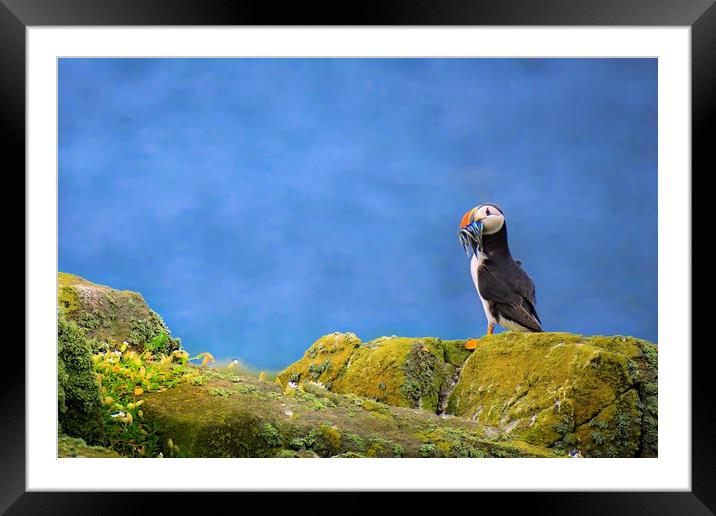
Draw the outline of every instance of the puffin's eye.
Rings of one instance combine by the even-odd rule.
[[[487,216],[491,215],[491,213],[489,209],[490,208],[486,208],[486,214]]]

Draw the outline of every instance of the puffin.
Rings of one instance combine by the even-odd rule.
[[[534,282],[523,268],[520,261],[513,259],[508,245],[507,228],[503,211],[498,205],[489,203],[476,206],[462,216],[458,233],[459,240],[470,261],[470,272],[488,322],[486,335],[491,335],[496,325],[518,332],[543,332],[542,324],[536,309],[536,294]],[[467,349],[475,349],[476,339],[469,339],[466,345]]]

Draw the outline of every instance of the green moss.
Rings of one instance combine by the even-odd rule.
[[[455,457],[471,458],[485,458],[485,453],[478,448],[471,445],[464,443],[458,442],[453,445],[451,452]]]
[[[492,443],[492,446],[488,448],[489,456],[504,458],[533,457],[547,457],[551,458],[558,457],[566,457],[566,453],[555,450],[546,451],[543,447],[536,446],[519,440],[510,440],[512,441],[496,442]]]
[[[510,436],[524,439],[533,445],[552,446],[560,453],[573,445],[588,455],[606,456],[610,453],[626,456],[642,455],[638,443],[651,432],[655,422],[642,417],[640,398],[627,393],[640,393],[643,400],[648,398],[647,393],[653,389],[646,380],[651,370],[648,361],[654,359],[654,345],[629,337],[590,337],[561,333],[518,334],[507,332],[485,338],[463,366],[459,380],[448,401],[448,412],[496,427]],[[610,423],[610,432],[588,426],[595,419]],[[652,356],[646,359],[645,348]]]
[[[328,396],[326,396],[327,392],[316,390],[312,392],[306,389],[305,385],[301,385],[297,391],[296,396],[311,405],[314,410],[321,410],[327,407],[335,406],[334,404]],[[319,392],[321,395],[314,394],[314,392]]]
[[[316,380],[324,373],[330,373],[332,366],[332,362],[330,359],[326,359],[319,364],[313,363],[309,366],[308,372],[311,379]]]
[[[297,451],[286,449],[281,449],[276,453],[275,457],[278,458],[297,458],[299,455],[295,452]]]
[[[324,442],[323,444],[331,451],[335,451],[340,450],[341,442],[341,434],[339,430],[334,426],[328,424],[324,424],[319,427],[319,436],[323,438]]]
[[[77,457],[84,458],[117,458],[121,456],[118,453],[106,447],[89,445],[81,438],[72,437],[65,435],[58,436],[58,457],[63,458]]]
[[[77,312],[75,322],[86,332],[93,332],[103,326],[103,319],[99,313],[95,313],[86,311],[82,311],[78,313]]]
[[[290,446],[296,450],[304,450],[309,449],[314,451],[321,456],[332,456],[340,452],[341,448],[341,432],[333,425],[326,423],[322,423],[317,428],[313,429],[303,436],[294,438],[290,442]]]
[[[470,355],[471,351],[465,348],[466,342],[465,340],[442,340],[440,343],[444,351],[443,357],[445,362],[457,367],[461,367]]]
[[[58,319],[58,408],[60,432],[83,439],[90,444],[97,444],[102,442],[104,435],[104,427],[100,409],[100,393],[93,369],[91,355],[91,345],[82,331],[75,323],[67,320],[63,314],[59,314]]]
[[[640,455],[646,457],[658,457],[658,356],[656,346],[646,342],[641,342],[641,348],[643,360],[639,378],[639,390],[640,406],[642,410],[642,421],[641,434]]]
[[[366,457],[384,457],[389,455],[388,452],[390,445],[391,444],[389,440],[378,437],[373,436],[370,441],[370,445],[366,453]]]
[[[640,445],[642,417],[637,393],[635,389],[630,389],[605,408],[589,422],[577,428],[576,432],[577,442],[577,447],[585,456],[602,457],[629,457],[637,455]]]
[[[346,452],[336,455],[332,456],[332,458],[365,458],[366,456],[360,453],[352,452]]]
[[[58,289],[58,306],[63,310],[65,314],[69,314],[79,309],[79,302],[76,290],[70,286],[60,285]]]
[[[377,339],[355,349],[350,359],[350,363],[343,373],[333,381],[332,390],[341,393],[351,393],[395,406],[410,406],[413,402],[405,397],[403,389],[405,379],[403,366],[413,339]]]
[[[533,420],[531,419],[525,428],[521,430],[517,429],[518,435],[527,442],[536,445],[552,446],[553,445],[560,446],[559,442],[566,435],[574,431],[574,418],[566,400],[558,413],[553,410],[546,410],[539,412]]]
[[[273,457],[277,456],[324,457],[341,456],[348,453],[374,457],[419,457],[421,445],[432,444],[436,447],[435,456],[446,457],[509,456],[553,456],[552,452],[509,440],[497,443],[483,437],[481,425],[459,418],[441,418],[426,411],[394,407],[353,395],[339,395],[314,384],[303,384],[309,393],[294,389],[294,396],[286,395],[279,386],[243,376],[238,384],[221,376],[219,371],[207,370],[205,386],[193,386],[183,383],[165,391],[144,393],[144,417],[147,422],[156,425],[165,442],[170,436],[185,457]],[[256,391],[249,393],[232,392],[231,396],[215,396],[210,393],[217,388],[231,388],[244,384],[254,386]],[[331,397],[330,404],[320,411],[313,410],[311,396],[323,399],[321,393]]]
[[[390,413],[389,409],[387,405],[376,401],[371,399],[359,398],[354,398],[354,403],[357,402],[361,408],[370,412],[388,416]]]
[[[432,456],[463,458],[481,458],[487,456],[487,444],[485,439],[473,432],[460,428],[435,426],[419,431],[416,435],[419,439],[427,444],[429,449],[432,450]],[[424,449],[422,446],[420,453],[423,454]]]
[[[647,409],[644,395],[656,395],[656,380],[641,349],[643,341],[600,337],[593,343],[590,338],[567,334],[513,335],[507,334],[484,338],[479,348],[462,364],[459,346],[428,337],[423,339],[388,337],[344,349],[342,334],[328,336],[305,355],[300,368],[279,373],[281,386],[241,376],[238,381],[207,370],[205,386],[182,385],[161,393],[147,393],[145,417],[160,424],[163,434],[173,437],[185,456],[315,457],[352,456],[381,457],[565,457],[569,451],[579,450],[586,456],[633,456],[642,454]],[[439,417],[431,411],[412,408],[417,398],[425,409],[430,395],[445,396],[446,381],[461,368],[458,384],[450,397],[452,406],[466,410],[451,417]],[[400,390],[407,376],[418,383],[419,396],[407,396]],[[217,387],[231,390],[231,396],[211,395]],[[300,378],[297,388],[283,389],[290,378]],[[328,357],[344,356],[326,367]],[[310,366],[320,377],[312,381]],[[624,343],[626,354],[618,352]]]
[[[455,371],[466,359],[469,352],[464,349],[464,341],[443,341],[432,337],[419,338],[383,337],[363,344],[354,334],[332,334],[323,337],[314,343],[299,361],[293,364],[277,376],[283,387],[289,382],[301,383],[308,381],[320,382],[334,392],[346,394],[351,393],[392,405],[437,410],[443,388],[451,381]]]
[[[302,383],[299,390],[299,392],[303,398],[314,400],[318,400],[323,406],[332,407],[340,403],[346,399],[344,397],[330,391],[324,386],[321,384],[312,382]]]
[[[352,333],[334,333],[322,337],[312,344],[301,359],[277,375],[277,379],[284,388],[288,382],[296,382],[312,380],[327,385],[332,384],[333,380],[339,376],[347,365],[355,347],[360,344],[360,340]]]
[[[645,341],[639,341],[639,344],[642,355],[646,361],[651,367],[656,368],[658,364],[658,351],[655,345]]]

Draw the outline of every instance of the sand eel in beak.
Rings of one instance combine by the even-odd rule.
[[[522,267],[520,262],[513,259],[509,250],[505,218],[500,208],[493,204],[483,204],[472,209],[463,216],[458,233],[459,240],[470,260],[470,269],[473,281],[484,310],[488,322],[487,335],[491,335],[496,324],[509,330],[521,332],[539,332],[543,331],[540,319],[535,308],[536,300],[534,283]],[[477,339],[470,339],[465,346],[469,349],[475,349]]]

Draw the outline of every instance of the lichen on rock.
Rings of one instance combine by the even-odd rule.
[[[69,320],[74,321],[85,333],[89,339],[94,339],[99,343],[107,342],[117,344],[127,341],[131,348],[141,352],[148,346],[153,346],[152,351],[168,353],[180,348],[180,340],[172,337],[168,328],[160,316],[149,308],[142,295],[136,292],[119,290],[93,283],[76,275],[59,272],[58,277],[58,306]]]
[[[468,355],[464,347],[464,341],[445,341],[435,338],[382,337],[363,344],[354,333],[334,333],[320,338],[308,349],[303,358],[280,373],[277,377],[283,386],[290,382],[318,381],[335,393],[349,393],[371,398],[390,405],[424,409],[434,412],[438,410],[441,396]]]
[[[284,370],[278,377],[284,387],[288,382],[313,381],[331,387],[335,379],[339,377],[349,365],[349,361],[355,348],[361,344],[360,340],[354,333],[340,333],[336,332],[322,337],[313,343],[307,350],[302,359],[296,362]]]
[[[474,353],[464,364],[457,384],[450,397],[448,412],[497,427],[502,431],[536,445],[564,450],[577,449],[585,456],[611,457],[655,456],[657,452],[656,431],[656,346],[646,341],[629,337],[587,337],[564,333],[544,333],[526,334],[505,333],[482,338]]]

